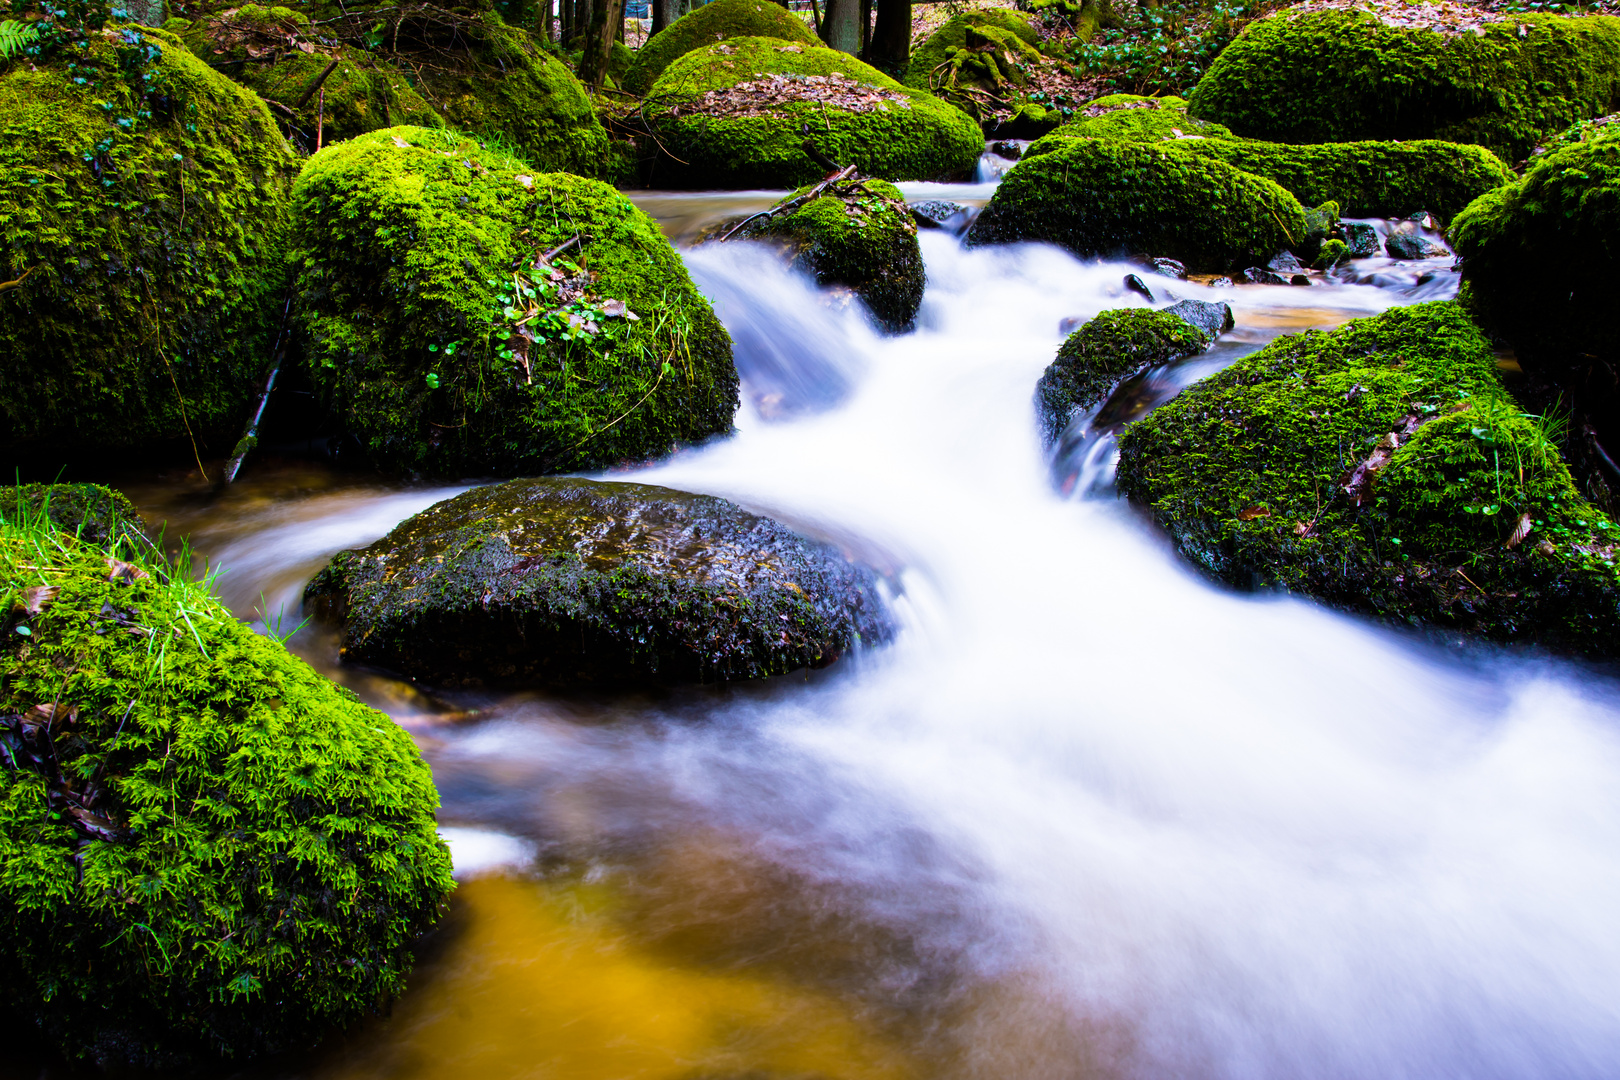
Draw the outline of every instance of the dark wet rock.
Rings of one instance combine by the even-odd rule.
[[[1211,336],[1176,313],[1139,308],[1104,311],[1070,334],[1036,386],[1035,403],[1043,444],[1049,447],[1057,442],[1066,427],[1076,418],[1100,406],[1120,383],[1155,367],[1199,353],[1206,348]]]
[[[1266,263],[1266,268],[1280,275],[1291,275],[1301,272],[1304,268],[1303,264],[1289,251],[1281,251]],[[1307,211],[1308,216],[1311,211]]]
[[[1148,264],[1151,272],[1157,275],[1185,281],[1188,275],[1186,266],[1178,260],[1160,257],[1151,259]]]
[[[848,561],[835,549],[718,498],[638,484],[561,478],[519,480],[469,491],[428,508],[367,548],[339,553],[305,590],[310,610],[343,623],[342,655],[347,662],[377,665],[434,685],[539,684],[556,686],[634,682],[681,683],[757,678],[828,665],[856,646],[886,643],[894,632],[873,571]]]
[[[1127,498],[1148,510],[1186,558],[1231,585],[1276,587],[1405,625],[1428,625],[1611,658],[1620,650],[1620,529],[1578,493],[1558,449],[1503,385],[1490,343],[1454,301],[1398,308],[1326,333],[1317,330],[1285,337],[1197,383],[1123,434],[1117,484]]]
[[[1288,285],[1298,287],[1306,287],[1311,284],[1311,280],[1306,274],[1300,273],[1295,273],[1289,277]]]
[[[1235,283],[1230,277],[1220,275],[1212,278],[1208,283],[1209,287],[1216,288],[1227,288],[1234,287]]]
[[[990,144],[988,148],[991,153],[1006,159],[1014,161],[1019,160],[1023,152],[1023,143],[1011,140],[1000,140]]]
[[[1164,313],[1176,316],[1200,330],[1211,341],[1221,334],[1231,330],[1235,324],[1234,314],[1229,304],[1187,299],[1163,309]]]
[[[1141,277],[1135,274],[1129,274],[1124,277],[1123,282],[1124,287],[1127,291],[1136,293],[1146,298],[1150,303],[1155,301],[1155,296]]]
[[[1245,269],[1238,278],[1245,283],[1256,284],[1281,285],[1288,284],[1287,280],[1278,274],[1264,268],[1255,266]]]
[[[911,204],[910,211],[917,224],[926,228],[942,228],[958,233],[968,224],[969,208],[960,204],[944,200],[927,200],[922,202]]]
[[[1376,229],[1370,224],[1362,222],[1343,222],[1340,227],[1352,258],[1365,258],[1375,256],[1378,252],[1380,247]]]
[[[1415,260],[1447,256],[1450,252],[1446,248],[1430,241],[1419,233],[1416,228],[1409,225],[1398,228],[1390,233],[1385,242],[1385,248],[1390,257],[1400,259]]]

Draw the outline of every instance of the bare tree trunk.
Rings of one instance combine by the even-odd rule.
[[[831,48],[854,55],[860,49],[863,35],[859,23],[863,0],[827,0],[821,27],[821,39]]]
[[[651,0],[653,22],[652,33],[657,33],[686,13],[686,0]]]
[[[900,79],[909,63],[912,16],[912,0],[877,0],[877,19],[871,42],[868,48],[868,62]]]
[[[583,38],[583,52],[580,65],[580,77],[593,93],[599,92],[607,75],[613,47],[623,23],[624,0],[595,0],[589,28]]]

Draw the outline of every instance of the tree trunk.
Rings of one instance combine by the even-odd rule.
[[[651,33],[656,34],[680,17],[685,14],[686,0],[651,0],[653,25]]]
[[[593,93],[599,92],[607,75],[617,31],[622,28],[624,0],[594,0],[594,8],[588,30],[583,39],[583,53],[580,64],[580,77]]]
[[[868,52],[868,62],[898,79],[902,77],[909,63],[909,49],[911,37],[912,0],[877,0],[877,20]]]
[[[861,0],[860,7],[860,46],[857,55],[864,59],[868,54],[871,35],[872,11],[872,0]]]
[[[822,21],[821,38],[831,48],[854,55],[861,47],[862,32],[859,23],[863,0],[827,0]]]

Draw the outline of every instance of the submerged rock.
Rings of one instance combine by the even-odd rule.
[[[1212,63],[1189,99],[1193,115],[1228,126],[1239,135],[1288,143],[1432,139],[1485,146],[1508,160],[1522,160],[1541,138],[1578,121],[1613,111],[1620,102],[1620,20],[1609,16],[1569,17],[1539,14],[1477,15],[1479,25],[1442,30],[1390,25],[1372,12],[1335,10],[1300,13],[1287,10],[1250,24]]]
[[[625,78],[624,88],[636,94],[646,94],[671,62],[695,50],[737,37],[770,38],[783,43],[794,43],[817,48],[823,44],[806,23],[772,0],[714,0],[691,10],[654,35],[636,52],[634,62]]]
[[[669,66],[651,90],[643,111],[665,154],[653,168],[656,183],[684,187],[796,187],[822,179],[826,170],[804,151],[807,138],[826,157],[870,176],[892,181],[950,179],[970,175],[984,147],[983,134],[970,116],[925,92],[904,86],[851,56],[831,49],[754,37],[736,39],[685,54]]]
[[[0,393],[0,450],[80,451],[188,439],[227,448],[243,420],[249,396],[271,352],[284,296],[288,197],[298,163],[261,101],[201,63],[172,34],[130,26],[4,64],[0,74],[0,260]]]
[[[739,394],[729,338],[653,220],[604,183],[562,173],[544,174],[455,133],[398,127],[329,147],[309,161],[296,187],[295,248],[302,325],[313,386],[378,467],[444,475],[516,475],[590,468],[660,456],[679,445],[729,433]]]
[[[1203,351],[1215,336],[1175,312],[1138,308],[1104,311],[1071,333],[1037,384],[1035,398],[1037,418],[1044,446],[1054,446],[1072,420],[1100,406],[1120,383],[1147,370]]]
[[[1034,240],[1054,242],[1083,257],[1151,253],[1174,258],[1196,272],[1215,272],[1267,259],[1305,232],[1305,212],[1296,199],[1273,182],[1241,172],[1221,162],[1201,159],[1150,145],[1078,138],[1054,152],[1027,159],[1010,170],[968,234],[970,245]]]
[[[270,639],[253,633],[204,588],[122,539],[136,523],[115,521],[123,497],[85,484],[34,492],[49,505],[52,522],[20,518],[1,506],[0,580],[9,599],[0,616],[0,807],[0,985],[14,1025],[35,1024],[62,1053],[109,1070],[221,1071],[218,1060],[307,1047],[333,1028],[376,1012],[403,990],[415,938],[433,925],[452,886],[450,860],[433,818],[438,801],[429,770],[409,735]],[[103,539],[56,528],[56,510],[92,509]]]
[[[1616,526],[1580,496],[1545,424],[1525,415],[1501,384],[1491,346],[1457,304],[1447,301],[1400,308],[1326,332],[1312,331],[1283,338],[1191,387],[1124,433],[1117,481],[1123,494],[1150,511],[1184,556],[1224,582],[1280,588],[1405,624],[1433,626],[1598,656],[1614,656],[1620,646],[1620,600]]]
[[[805,271],[821,286],[846,286],[862,299],[881,329],[898,334],[912,329],[927,281],[914,220],[899,190],[878,180],[853,180],[830,185],[819,196],[792,209],[746,225],[736,234],[738,238],[775,241],[784,244],[795,266]],[[813,190],[805,187],[777,205],[786,208]]]
[[[385,667],[431,684],[536,683],[556,686],[644,681],[675,683],[755,678],[826,666],[854,647],[889,641],[893,628],[871,571],[847,561],[837,550],[718,498],[645,485],[563,478],[515,481],[473,490],[429,508],[366,549],[340,553],[309,585],[305,599],[318,613],[344,622],[343,658]]]

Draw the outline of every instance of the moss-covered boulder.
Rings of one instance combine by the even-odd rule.
[[[261,101],[197,60],[177,39],[161,31],[129,27],[0,64],[0,450],[77,451],[217,435],[227,447],[269,355],[285,288],[284,249],[288,195],[298,164]]]
[[[1182,139],[1227,140],[1237,138],[1225,126],[1190,117],[1186,100],[1175,96],[1156,97],[1131,94],[1114,94],[1093,100],[1075,111],[1074,118],[1032,144],[1025,150],[1025,157],[1047,152],[1064,145],[1060,140],[1064,137],[1080,137],[1154,143]]]
[[[0,985],[15,1023],[35,1024],[66,1055],[104,1065],[171,1070],[310,1044],[331,1028],[377,1011],[404,988],[413,940],[434,923],[452,886],[448,853],[435,830],[436,795],[428,768],[405,731],[236,619],[202,586],[114,539],[108,547],[57,528],[39,511],[0,513],[0,851]]]
[[[654,85],[643,111],[665,154],[656,164],[655,183],[679,187],[797,187],[820,179],[825,170],[802,150],[807,138],[826,156],[842,164],[855,164],[863,174],[893,181],[955,178],[970,175],[984,146],[982,131],[970,116],[923,91],[905,87],[849,55],[830,49],[757,38],[739,38],[690,52],[672,63]]]
[[[403,72],[374,53],[338,44],[312,29],[307,15],[289,8],[246,5],[184,22],[172,19],[172,27],[194,53],[224,74],[261,95],[284,118],[290,119],[307,149],[314,151],[318,132],[324,143],[340,141],[366,132],[396,125],[443,127],[443,121],[410,84]],[[321,80],[332,61],[338,65]],[[319,93],[309,93],[319,81]]]
[[[1457,304],[1448,301],[1401,308],[1336,329],[1288,336],[1203,381],[1125,431],[1117,479],[1122,493],[1149,510],[1184,555],[1219,579],[1242,586],[1257,583],[1311,596],[1341,608],[1370,612],[1395,622],[1444,628],[1594,655],[1613,656],[1620,648],[1620,578],[1614,566],[1618,529],[1576,491],[1546,422],[1526,415],[1502,386],[1490,344]]]
[[[341,553],[309,584],[305,601],[315,612],[344,624],[344,659],[384,667],[435,685],[538,683],[550,685],[707,682],[762,677],[829,665],[853,647],[886,642],[893,632],[872,571],[848,562],[838,551],[718,498],[645,485],[561,478],[521,480],[475,489],[429,508],[366,549]]]
[[[635,60],[624,81],[624,88],[636,94],[647,94],[671,62],[694,50],[739,37],[766,38],[813,47],[822,45],[813,30],[802,20],[772,0],[714,0],[695,8],[654,35],[636,53]]]
[[[865,303],[879,327],[895,333],[912,329],[927,281],[917,235],[917,226],[900,191],[882,180],[849,180],[820,188],[816,198],[807,199],[814,188],[803,188],[778,203],[770,216],[748,223],[734,235],[738,239],[770,240],[783,244],[794,265],[811,275],[820,286],[846,286]]]
[[[1615,111],[1620,105],[1620,18],[1480,14],[1477,34],[1469,26],[1443,30],[1393,25],[1367,11],[1321,10],[1305,13],[1285,12],[1251,23],[1215,60],[1190,96],[1193,115],[1226,125],[1242,136],[1297,143],[1429,139],[1484,145],[1509,160],[1522,160],[1539,140],[1581,120]]]
[[[1202,352],[1212,338],[1183,319],[1166,311],[1137,308],[1101,312],[1070,334],[1036,385],[1035,405],[1044,446],[1053,446],[1074,419],[1102,405],[1119,383],[1155,367]]]
[[[596,467],[660,456],[675,446],[729,433],[739,394],[729,338],[653,221],[606,184],[565,174],[544,174],[451,132],[399,127],[330,147],[309,160],[295,190],[295,248],[302,325],[314,386],[379,467],[446,475],[513,475]]]
[[[989,8],[953,15],[914,52],[904,78],[905,84],[935,94],[984,123],[995,123],[1000,129],[1016,122],[1020,130],[1003,134],[1038,134],[1058,124],[1058,114],[1027,98],[1032,72],[1046,61],[1038,49],[1039,34],[1029,16],[1006,8]]]
[[[14,525],[25,522],[41,527],[70,534],[91,545],[105,547],[121,540],[140,550],[151,551],[151,546],[136,508],[122,493],[101,485],[86,483],[30,484],[0,485],[0,518]]]
[[[1274,183],[1223,163],[1151,145],[1098,139],[1075,139],[1068,146],[1019,163],[1007,174],[968,235],[970,245],[1034,240],[1056,243],[1083,257],[1135,254],[1170,257],[1201,273],[1259,264],[1305,235],[1305,210],[1293,196]]]

